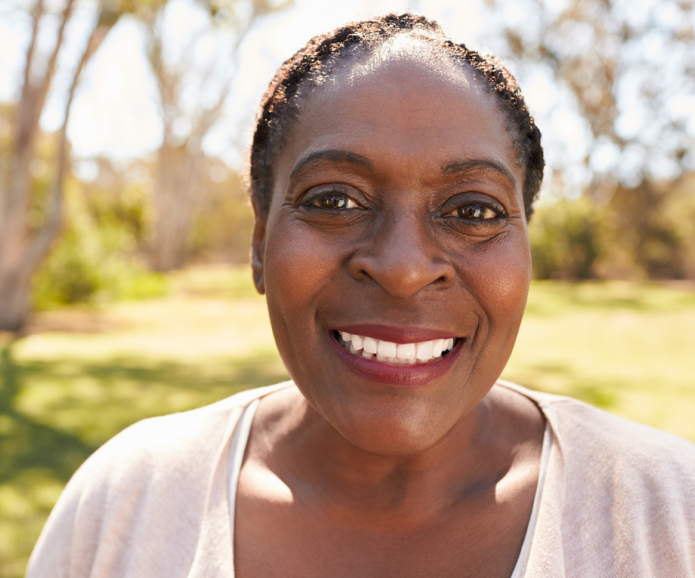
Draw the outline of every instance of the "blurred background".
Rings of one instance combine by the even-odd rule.
[[[288,377],[275,351],[264,302],[251,286],[248,249],[252,220],[243,185],[244,161],[256,104],[279,64],[314,35],[372,14],[412,9],[439,21],[454,40],[501,56],[519,79],[543,134],[548,163],[542,200],[531,226],[535,279],[518,344],[504,376],[528,387],[575,396],[607,410],[695,440],[695,2],[683,0],[425,0],[421,1],[243,0],[0,0],[0,578],[19,578],[48,513],[74,470],[103,442],[138,419],[204,405],[247,388],[277,382]]]

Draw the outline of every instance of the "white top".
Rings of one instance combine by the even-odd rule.
[[[241,416],[229,449],[228,472],[228,496],[232,550],[233,555],[234,547],[235,504],[241,467],[252,424],[260,399],[256,399],[247,406]],[[546,423],[543,440],[539,475],[530,519],[520,553],[511,578],[524,578],[535,530],[552,443],[552,433]]]
[[[552,433],[547,423],[546,423],[543,441],[540,466],[536,491],[531,514],[522,547],[513,572],[510,578],[524,578],[532,544],[540,507],[552,443]]]

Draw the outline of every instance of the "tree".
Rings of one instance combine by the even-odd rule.
[[[53,173],[48,192],[42,203],[43,221],[34,231],[29,225],[28,220],[32,194],[30,166],[35,157],[35,148],[40,131],[39,122],[49,91],[53,86],[59,59],[65,44],[66,30],[75,12],[77,0],[66,0],[61,11],[54,15],[47,9],[44,0],[37,0],[33,7],[31,34],[26,54],[23,73],[23,83],[14,121],[14,139],[11,150],[4,153],[12,159],[6,164],[9,168],[0,181],[0,331],[19,332],[24,326],[29,315],[32,277],[48,253],[53,242],[60,232],[63,215],[63,182],[68,166],[69,148],[66,133],[73,98],[83,69],[118,19],[120,14],[130,7],[124,0],[101,0],[97,7],[96,20],[83,46],[76,64],[67,74],[68,88],[62,123],[57,135],[58,144]],[[54,46],[46,55],[40,52],[38,38],[43,20],[51,17],[57,17],[59,22]]]
[[[639,269],[651,277],[686,276],[681,243],[665,211],[671,194],[695,167],[695,7],[693,0],[525,0],[486,0],[498,20],[497,35],[501,29],[505,45],[502,49],[525,77],[538,70],[549,71],[565,95],[565,105],[573,106],[588,130],[588,144],[579,163],[585,176],[583,193],[599,209],[608,207],[613,223],[624,230],[624,243],[630,237],[632,258]],[[569,162],[557,151],[563,147],[551,146],[549,153],[554,182],[562,189]],[[553,143],[552,129],[543,134]]]
[[[159,91],[163,132],[163,140],[158,152],[158,165],[154,188],[152,233],[150,243],[150,267],[157,271],[168,271],[183,265],[188,254],[191,234],[200,208],[205,199],[206,176],[211,163],[203,150],[203,140],[222,118],[236,75],[240,46],[254,26],[264,17],[290,6],[290,2],[274,3],[269,0],[207,0],[197,4],[205,14],[205,23],[196,27],[191,25],[191,33],[182,46],[174,47],[167,41],[166,12],[172,5],[162,5],[142,16],[147,33],[147,54]],[[212,58],[196,60],[195,55],[200,44],[213,40],[218,48]]]
[[[695,131],[687,125],[695,91],[695,2],[687,0],[567,0],[558,3],[546,0],[517,0],[513,10],[524,18],[499,19],[506,43],[505,50],[525,73],[530,68],[545,67],[571,96],[572,103],[589,128],[591,141],[583,160],[590,182],[587,193],[601,203],[607,203],[618,181],[631,188],[644,180],[673,179],[695,167],[692,151],[695,144]],[[512,3],[507,0],[486,0],[499,15]]]

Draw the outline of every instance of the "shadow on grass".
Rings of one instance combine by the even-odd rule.
[[[10,480],[24,469],[38,468],[50,470],[58,481],[66,482],[75,470],[96,448],[127,426],[144,418],[192,409],[214,402],[244,390],[288,379],[285,371],[275,356],[258,356],[253,358],[198,366],[192,364],[154,363],[139,359],[113,359],[103,362],[49,361],[15,362],[10,348],[2,350],[0,361],[0,483]]]
[[[19,412],[16,407],[16,398],[21,389],[19,369],[13,359],[11,349],[6,347],[0,354],[0,374],[2,378],[0,384],[0,484],[8,481],[24,470],[36,468],[50,469],[57,479],[66,482],[78,466],[96,448],[85,443],[76,436],[36,420]]]

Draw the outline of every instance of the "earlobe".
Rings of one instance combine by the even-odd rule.
[[[253,276],[254,284],[259,294],[264,295],[265,293],[264,281],[262,264],[260,260],[254,257],[252,259],[252,272]]]
[[[266,224],[267,218],[256,212],[252,241],[251,262],[254,284],[259,294],[265,294],[263,263]]]

